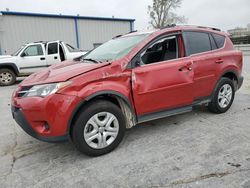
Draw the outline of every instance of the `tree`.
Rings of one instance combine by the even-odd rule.
[[[161,28],[168,25],[180,23],[184,23],[188,20],[183,16],[179,16],[173,11],[180,7],[183,0],[153,0],[153,5],[151,6],[150,4],[148,7],[148,11],[150,18],[150,24],[155,28]]]

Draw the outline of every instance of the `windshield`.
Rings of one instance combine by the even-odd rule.
[[[21,50],[26,46],[24,45],[22,46],[12,54],[12,56],[16,56],[21,52],[19,51],[23,51]]]
[[[122,37],[113,39],[107,42],[95,49],[90,52],[85,56],[84,55],[84,59],[90,59],[102,61],[104,60],[108,61],[109,60],[115,60],[123,57],[129,53],[135,45],[136,45],[143,40],[149,35],[147,34],[142,34],[144,35],[139,35]]]

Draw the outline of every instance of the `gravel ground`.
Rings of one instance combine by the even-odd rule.
[[[202,187],[233,188],[237,187],[250,188],[250,56],[244,58],[245,63],[244,70],[245,81],[243,87],[237,92],[233,106],[227,113],[219,115],[210,114],[205,108],[199,108],[189,113],[146,123],[128,130],[123,141],[116,150],[104,156],[93,158],[83,155],[76,150],[71,143],[51,144],[38,141],[24,133],[11,117],[10,108],[10,95],[17,85],[0,88],[0,178],[0,187],[105,187],[172,187],[177,188]]]

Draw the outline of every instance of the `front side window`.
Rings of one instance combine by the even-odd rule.
[[[42,46],[40,44],[38,45],[32,45],[27,47],[23,52],[24,55],[25,53],[25,56],[39,56],[44,55],[43,52]]]
[[[48,55],[55,54],[59,53],[58,52],[58,43],[56,42],[54,43],[49,43],[48,46]]]
[[[142,35],[127,36],[116,38],[109,41],[103,44],[87,54],[88,55],[84,56],[85,59],[89,59],[100,60],[100,61],[105,60],[110,60],[110,61],[118,59],[123,57],[129,53],[134,47],[148,36],[148,34],[140,34]]]
[[[178,44],[176,36],[171,36],[173,37],[167,37],[159,40],[150,45],[141,55],[141,63],[142,65],[154,63],[171,60],[178,58]]]
[[[209,34],[208,33],[198,32],[194,32],[188,31],[183,33],[185,46],[187,56],[212,50],[210,41]]]

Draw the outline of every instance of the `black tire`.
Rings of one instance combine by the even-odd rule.
[[[15,73],[11,70],[6,68],[2,69],[0,69],[0,86],[8,86],[14,84],[16,81],[16,77]],[[8,75],[8,78],[10,79],[7,80],[2,77],[6,75]]]
[[[234,100],[235,92],[235,87],[234,83],[231,79],[224,77],[222,77],[217,84],[217,85],[214,92],[212,97],[212,101],[209,103],[208,107],[209,111],[213,112],[214,113],[220,114],[221,113],[225,113],[231,106]],[[230,101],[227,106],[223,108],[223,107],[220,106],[218,98],[219,98],[219,93],[223,86],[227,85],[226,84],[230,85],[232,90],[232,96]]]
[[[126,128],[125,119],[123,114],[120,108],[114,104],[108,101],[102,100],[97,100],[92,102],[83,108],[77,118],[73,127],[72,134],[72,140],[77,149],[81,152],[87,155],[92,156],[99,156],[110,152],[116,148],[122,140],[124,136]],[[117,135],[114,141],[109,145],[104,148],[98,149],[96,149],[88,145],[84,138],[84,134],[85,126],[87,126],[87,123],[91,117],[92,117],[96,114],[100,113],[101,112],[106,112],[110,113],[116,117],[119,123],[119,130]]]

